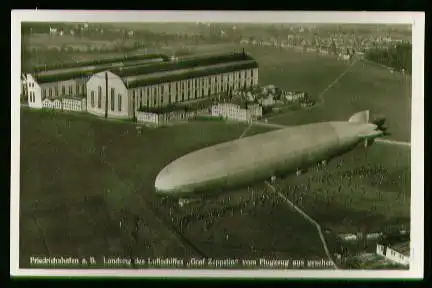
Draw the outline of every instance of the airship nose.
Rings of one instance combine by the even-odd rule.
[[[173,185],[172,186],[170,182],[172,182],[170,178],[171,178],[169,174],[167,173],[165,169],[163,169],[157,176],[155,180],[155,184],[154,184],[156,192],[160,194],[166,194],[171,192]]]

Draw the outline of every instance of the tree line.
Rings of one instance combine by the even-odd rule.
[[[402,43],[386,48],[375,48],[368,50],[365,54],[365,58],[369,60],[392,68],[398,71],[404,70],[404,72],[411,73],[412,65],[412,57],[411,59],[412,51],[412,45],[409,43]]]

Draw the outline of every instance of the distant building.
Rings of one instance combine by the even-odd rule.
[[[273,96],[271,95],[270,95],[266,97],[263,97],[258,100],[260,104],[264,107],[272,106],[276,104],[276,102]]]
[[[377,245],[376,251],[377,255],[383,256],[390,261],[401,265],[408,266],[410,257],[410,243],[409,234],[407,235],[400,235],[403,237],[392,238],[392,239],[388,237],[382,240]]]
[[[319,51],[320,54],[323,55],[328,55],[329,54],[328,50],[324,49],[321,48]]]
[[[198,116],[209,116],[211,113],[211,108],[210,108],[212,101],[211,99],[206,99],[196,102],[191,103],[188,105],[174,105],[163,107],[143,107],[136,111],[136,116],[137,122],[156,125],[157,126],[193,119]]]
[[[262,117],[262,107],[257,104],[253,104],[243,105],[232,103],[219,103],[212,106],[211,112],[212,116],[221,116],[229,120],[242,121],[246,122],[258,119],[258,118]]]
[[[305,92],[290,92],[288,91],[283,93],[283,98],[284,98],[286,102],[292,102],[301,100],[305,98],[306,94]]]
[[[57,28],[55,28],[49,27],[49,34],[52,35],[56,35],[57,33]]]
[[[242,39],[240,42],[240,44],[249,44],[249,40],[245,39]]]
[[[52,109],[66,111],[74,111],[79,112],[86,111],[86,100],[85,98],[73,97],[64,97],[66,98],[61,98],[53,99],[45,98],[42,102],[42,108],[48,109]]]
[[[339,60],[348,61],[351,59],[351,55],[347,54],[340,53],[338,56],[338,58]]]

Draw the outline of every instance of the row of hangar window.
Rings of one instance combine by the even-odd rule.
[[[115,100],[116,96],[114,88],[111,88],[110,99],[110,105],[111,111],[115,111]],[[100,86],[98,87],[97,102],[97,108],[100,109],[102,108],[102,87]],[[117,111],[120,112],[122,111],[122,95],[118,93],[117,98],[117,103],[118,103],[117,107]],[[90,104],[93,109],[96,105],[95,104],[95,91],[91,91],[91,93]]]
[[[171,95],[174,95],[175,100],[174,103],[188,101],[186,100],[196,99],[200,97],[212,95],[212,91],[216,93],[226,92],[248,86],[253,86],[253,79],[250,79],[249,84],[246,79],[240,79],[240,81],[236,81],[230,85],[230,83],[218,82],[216,77],[215,86],[211,87],[210,83],[210,79],[208,80],[209,86],[206,90],[204,87],[204,81],[202,78],[201,82],[197,79],[192,80],[194,85],[192,86],[190,81],[186,83],[176,83],[176,92],[172,94],[171,85],[168,85],[168,104],[172,103]],[[158,105],[157,99],[160,98],[160,104],[164,105],[164,98],[162,97],[166,91],[164,85],[134,89],[132,93],[133,98],[140,103],[149,107],[152,101],[154,106]],[[147,96],[146,103],[143,103],[144,95],[144,91]],[[198,94],[199,90],[202,93]],[[202,86],[199,86],[200,82]],[[150,98],[153,98],[151,102]]]
[[[42,98],[48,97],[52,97],[56,95],[59,95],[59,91],[57,86],[54,87],[42,88]],[[73,95],[73,85],[69,85],[68,87],[64,86],[61,87],[61,95]],[[80,91],[82,91],[82,94],[86,95],[86,85],[85,83],[83,84],[76,84],[76,93],[74,94],[80,94]]]
[[[206,80],[202,79],[199,80],[195,78],[195,79],[188,81],[187,82],[187,86],[185,82],[177,82],[176,85],[176,89],[177,91],[181,89],[193,89],[193,88],[198,89],[204,86],[205,85],[205,81]],[[218,83],[218,79],[214,78],[215,82],[214,80],[216,86],[225,86],[229,85],[229,81],[223,81],[223,80]],[[237,84],[242,84],[246,83],[246,78],[240,78],[238,79],[234,79],[234,85]],[[160,85],[162,95],[164,92],[164,84]],[[168,85],[168,92],[171,93],[171,85]],[[211,85],[211,81],[209,77],[207,80],[209,86]],[[149,94],[150,88],[151,87],[147,87],[147,94]],[[253,84],[253,78],[251,78],[249,83]],[[192,84],[192,83],[194,84],[192,88]],[[156,92],[156,86],[154,89],[155,89]]]

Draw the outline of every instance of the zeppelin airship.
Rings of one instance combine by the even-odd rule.
[[[383,132],[378,125],[369,122],[369,110],[353,114],[346,122],[325,122],[309,124],[285,128],[227,142],[204,148],[185,155],[173,161],[163,168],[157,176],[155,182],[155,190],[157,194],[167,196],[185,197],[193,195],[197,192],[222,191],[232,187],[245,185],[262,180],[266,180],[281,174],[302,171],[308,167],[340,155],[363,143],[367,146],[371,145],[374,139],[381,136]]]

